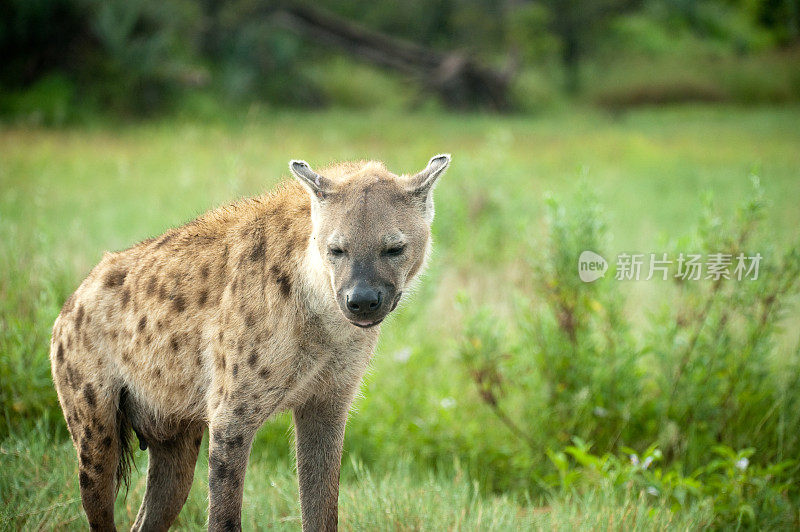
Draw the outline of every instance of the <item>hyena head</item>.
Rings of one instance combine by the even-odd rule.
[[[450,155],[433,156],[425,169],[412,176],[398,176],[388,171],[382,164],[373,162],[355,165],[341,165],[331,170],[331,175],[319,175],[304,161],[293,160],[290,164],[291,171],[311,194],[312,238],[329,276],[334,296],[345,317],[354,325],[365,328],[377,325],[396,307],[403,292],[425,263],[430,249],[430,227],[434,213],[432,194],[435,183],[450,164]]]

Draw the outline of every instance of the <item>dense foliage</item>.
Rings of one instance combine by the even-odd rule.
[[[552,104],[565,88],[606,106],[691,100],[775,101],[796,100],[800,92],[800,73],[795,65],[800,9],[795,1],[704,0],[698,3],[673,0],[588,0],[581,2],[465,0],[418,1],[395,3],[357,1],[344,3],[325,0],[314,4],[364,26],[440,50],[465,50],[489,63],[518,66],[515,107],[524,109]],[[164,111],[198,93],[231,103],[267,102],[273,105],[317,106],[324,104],[365,105],[356,66],[348,64],[344,75],[335,49],[310,42],[281,24],[280,9],[288,4],[274,0],[201,1],[171,0],[9,0],[0,7],[0,113],[60,124],[87,110],[128,114],[146,114]],[[399,91],[406,105],[420,104],[420,92],[390,77],[390,85],[369,79],[367,105],[376,98],[383,104]]]
[[[576,259],[583,250],[604,250],[603,228],[596,204],[583,195],[570,210],[551,198],[549,220],[550,233],[547,253],[533,255],[536,286],[533,296],[520,298],[510,332],[488,307],[473,314],[467,323],[459,353],[483,401],[519,445],[518,463],[528,456],[531,481],[568,489],[578,486],[581,476],[612,477],[616,484],[635,483],[640,490],[668,496],[677,508],[695,497],[712,495],[720,524],[796,525],[797,478],[800,466],[800,345],[782,345],[781,317],[800,289],[800,248],[796,245],[781,257],[757,228],[765,207],[756,177],[754,195],[731,222],[724,220],[707,199],[700,226],[692,236],[667,243],[668,256],[677,257],[680,251],[729,255],[758,252],[764,256],[757,279],[718,278],[686,280],[668,271],[675,286],[663,308],[647,317],[646,333],[635,337],[630,307],[625,311],[613,270],[596,282],[587,285],[576,276]],[[539,458],[547,448],[555,473]],[[576,442],[564,452],[556,452],[569,440]]]

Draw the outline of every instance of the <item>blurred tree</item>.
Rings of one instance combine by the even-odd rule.
[[[800,38],[800,0],[739,0],[740,8],[755,15],[756,21],[765,27],[774,31],[780,42],[786,43],[797,42]]]
[[[200,53],[211,66],[218,89],[226,96],[234,100],[243,101],[255,99],[264,99],[273,103],[299,105],[318,105],[325,102],[323,94],[307,77],[300,67],[312,55],[312,51],[295,35],[276,24],[274,16],[281,3],[268,0],[237,0],[225,2],[218,0],[202,0],[203,20],[200,36]]]
[[[337,47],[377,64],[408,73],[425,89],[438,95],[453,108],[478,106],[500,109],[508,106],[507,90],[512,69],[499,70],[488,66],[500,58],[519,55],[530,66],[558,59],[568,92],[580,89],[579,66],[602,46],[606,57],[630,52],[631,42],[611,37],[605,26],[634,10],[644,31],[627,33],[642,42],[647,27],[662,28],[668,42],[673,34],[691,35],[690,44],[708,43],[708,50],[725,50],[744,54],[780,45],[789,46],[800,40],[800,0],[409,0],[400,4],[367,0],[299,2],[285,0],[0,0],[0,111],[12,109],[10,93],[38,92],[44,100],[54,95],[61,101],[80,99],[102,109],[138,114],[158,111],[188,89],[202,85],[228,99],[244,102],[258,100],[277,104],[324,105],[327,92],[311,67],[340,52],[327,46],[335,41]],[[290,14],[297,34],[282,27],[279,13]]]
[[[544,7],[549,14],[549,30],[560,40],[560,57],[565,77],[565,89],[570,93],[576,93],[580,87],[579,69],[581,60],[585,52],[591,49],[594,40],[599,36],[600,32],[613,17],[641,6],[642,0],[537,0],[535,3]]]
[[[280,19],[290,28],[325,45],[336,46],[355,57],[417,78],[423,87],[438,94],[448,107],[460,109],[482,107],[498,110],[505,110],[509,107],[508,88],[514,69],[510,68],[501,72],[481,64],[472,56],[463,52],[443,53],[403,39],[394,38],[353,23],[348,20],[317,8],[296,5],[283,8]]]
[[[65,72],[74,70],[76,66],[75,60],[87,46],[91,46],[88,19],[85,8],[73,0],[3,0],[0,4],[0,81],[5,86],[14,88],[28,86],[44,75],[54,70]]]
[[[168,2],[156,0],[84,0],[89,9],[91,33],[99,48],[84,58],[85,64],[81,81],[84,86],[91,86],[96,97],[104,108],[135,114],[148,114],[162,109],[184,84],[198,83],[198,77],[193,68],[199,11],[190,0],[172,0]]]

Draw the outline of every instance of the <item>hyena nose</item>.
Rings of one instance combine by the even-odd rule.
[[[382,295],[379,291],[365,286],[356,286],[347,296],[346,302],[348,310],[354,313],[362,313],[374,311],[380,307]]]

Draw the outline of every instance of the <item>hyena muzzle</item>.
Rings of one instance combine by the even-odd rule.
[[[347,412],[377,342],[380,322],[394,309],[424,266],[430,251],[434,184],[450,163],[450,155],[438,155],[418,174],[396,176],[378,162],[343,163],[315,172],[304,161],[292,161],[289,168],[298,180],[286,183],[275,192],[214,210],[183,226],[121,252],[107,254],[66,302],[54,325],[50,355],[55,386],[79,459],[79,483],[83,505],[92,530],[115,530],[113,506],[120,484],[127,482],[132,431],[149,454],[145,494],[133,530],[166,530],[178,515],[190,489],[203,431],[209,428],[209,530],[240,530],[244,475],[252,441],[259,426],[278,411],[293,411],[303,530],[336,530],[340,460]]]

